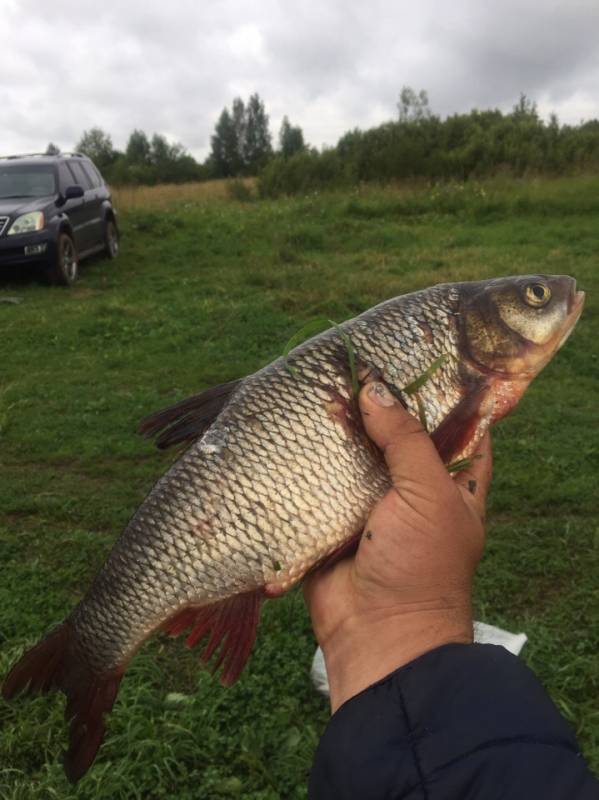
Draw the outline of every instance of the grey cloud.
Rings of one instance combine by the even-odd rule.
[[[0,37],[0,68],[3,79],[0,89],[0,151],[40,148],[52,139],[64,147],[73,146],[83,130],[97,124],[111,133],[117,146],[123,147],[132,128],[163,132],[182,142],[200,158],[207,154],[211,132],[220,110],[237,95],[258,91],[266,102],[275,133],[283,113],[302,126],[309,142],[333,144],[347,128],[367,127],[395,116],[397,95],[404,84],[428,90],[433,109],[442,114],[496,106],[508,108],[523,90],[545,109],[554,109],[576,122],[583,111],[599,117],[595,88],[599,73],[599,6],[595,0],[507,0],[493,3],[463,0],[442,4],[433,0],[363,3],[356,0],[294,3],[263,0],[258,4],[243,0],[177,0],[155,5],[142,0],[93,2],[89,0],[57,0],[45,6],[31,0],[14,0],[6,6]]]
[[[447,56],[452,58],[453,68],[447,72],[442,85],[447,93],[460,86],[459,100],[480,107],[496,104],[502,106],[515,101],[521,91],[534,99],[549,91],[557,100],[566,88],[566,94],[571,94],[599,64],[596,42],[599,29],[599,6],[593,2],[566,3],[540,2],[516,3],[511,0],[496,6],[485,4],[470,4],[468,14],[441,20],[430,32],[440,46],[444,42]]]

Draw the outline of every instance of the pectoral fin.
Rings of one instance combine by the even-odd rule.
[[[486,383],[473,391],[469,392],[430,435],[443,461],[447,463],[464,450],[468,444],[474,437],[481,418],[479,412],[488,390]]]

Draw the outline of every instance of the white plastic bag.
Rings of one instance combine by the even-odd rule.
[[[526,633],[515,634],[483,622],[474,622],[474,640],[478,643],[501,645],[514,655],[518,656],[527,640]],[[316,690],[324,696],[329,697],[329,686],[324,657],[322,650],[319,646],[314,655],[311,670],[311,679]]]

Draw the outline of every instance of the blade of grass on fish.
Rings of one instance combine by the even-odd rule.
[[[357,374],[355,353],[351,339],[348,335],[336,322],[329,320],[329,323],[334,326],[336,330],[346,347],[348,356],[352,383],[352,388],[354,397],[358,397],[360,389]]]
[[[292,375],[296,375],[296,369],[288,363],[287,358],[291,350],[314,334],[323,330],[330,326],[331,322],[326,319],[322,318],[309,321],[302,328],[292,335],[286,344],[282,355],[285,360],[285,364],[286,368]]]
[[[428,433],[428,428],[427,423],[425,407],[421,397],[419,393],[415,393],[415,397],[418,409],[418,414],[420,422],[424,430]]]
[[[472,462],[470,458],[463,458],[446,465],[446,468],[449,473],[460,471],[470,466]]]
[[[472,464],[473,461],[482,458],[482,454],[477,454],[470,458],[463,458],[450,463],[451,464],[446,465],[446,469],[451,473],[463,470],[469,468]]]
[[[413,381],[405,386],[400,390],[408,395],[411,395],[417,392],[429,379],[435,371],[445,364],[450,357],[450,354],[443,354],[433,361],[427,369]]]

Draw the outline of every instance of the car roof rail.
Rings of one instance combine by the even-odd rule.
[[[44,153],[26,153],[24,154],[13,154],[2,156],[0,158],[8,160],[13,160],[23,158],[40,157],[49,155]]]
[[[38,152],[16,154],[4,155],[0,155],[0,160],[12,160],[41,157],[52,158],[68,157],[89,158],[85,154],[77,152],[66,151],[57,153],[58,154],[53,154]]]

